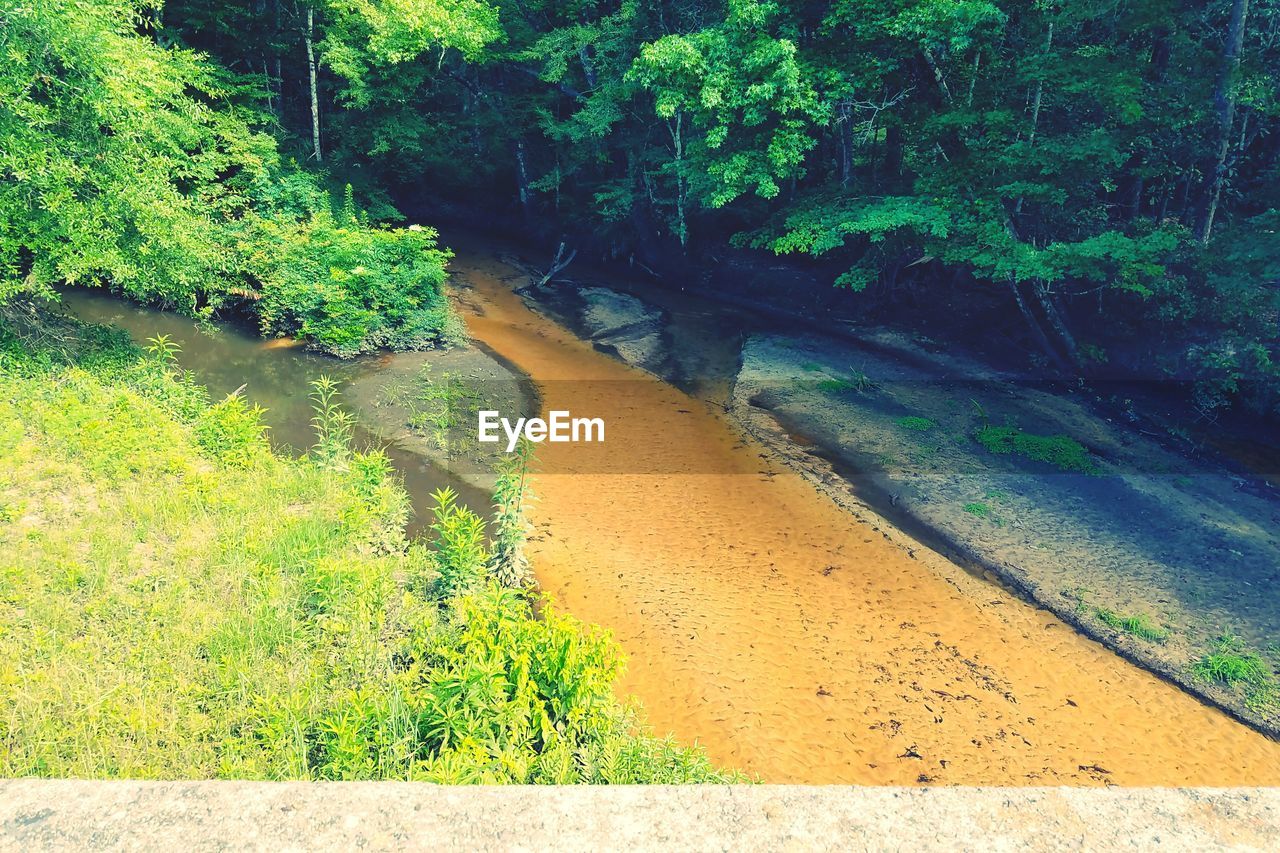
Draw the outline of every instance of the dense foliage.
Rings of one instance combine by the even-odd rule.
[[[97,0],[93,2],[4,0],[0,5],[0,221],[0,301],[22,291],[48,297],[59,284],[105,284],[137,298],[206,314],[234,302],[257,308],[264,331],[300,335],[334,354],[348,355],[382,346],[421,347],[448,337],[448,313],[442,290],[447,253],[436,248],[434,231],[370,227],[349,196],[335,206],[316,178],[281,159],[256,87],[187,50],[156,37],[158,12],[128,0]]]
[[[701,754],[646,734],[612,691],[622,660],[611,639],[542,603],[535,617],[532,593],[503,588],[489,576],[482,521],[442,493],[432,539],[405,542],[408,500],[381,453],[356,453],[348,445],[349,425],[326,382],[316,389],[318,445],[306,459],[285,459],[271,453],[257,411],[237,395],[216,402],[171,360],[172,345],[161,339],[143,356],[119,332],[64,329],[33,347],[0,325],[0,599],[0,774],[128,778],[413,779],[452,783],[682,782],[722,780]]]
[[[1197,377],[1206,410],[1241,396],[1262,409],[1276,406],[1280,178],[1280,8],[1271,0],[1049,2],[1045,0],[697,0],[548,2],[544,0],[314,0],[302,6],[245,0],[217,5],[168,0],[162,33],[215,55],[238,72],[254,75],[281,122],[311,148],[313,77],[324,157],[394,184],[498,204],[604,236],[617,255],[654,259],[672,244],[694,254],[716,254],[733,234],[739,244],[833,261],[851,304],[892,304],[1015,317],[1036,356],[1072,373],[1131,365],[1147,376]],[[306,65],[303,41],[314,41],[315,66]]]

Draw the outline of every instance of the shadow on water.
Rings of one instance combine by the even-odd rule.
[[[182,347],[178,364],[194,373],[215,399],[244,387],[246,398],[266,409],[263,418],[276,451],[298,456],[315,442],[309,383],[326,374],[336,380],[345,393],[356,379],[378,372],[386,361],[385,357],[371,356],[345,361],[307,350],[290,339],[260,339],[249,329],[229,322],[207,327],[179,314],[140,306],[104,292],[72,289],[61,294],[67,310],[84,322],[116,326],[128,332],[138,344],[146,345],[148,339],[165,333]],[[448,486],[458,492],[463,502],[487,517],[490,496],[430,459],[386,441],[357,421],[353,439],[355,448],[380,447],[387,453],[404,483],[415,511],[407,532],[415,536],[430,525],[431,492]]]

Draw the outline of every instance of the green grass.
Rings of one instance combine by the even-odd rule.
[[[846,392],[864,393],[872,391],[879,387],[866,373],[855,368],[851,368],[847,377],[830,378],[822,380],[816,383],[816,387],[823,392],[835,394]]]
[[[933,420],[918,416],[906,416],[897,419],[897,425],[908,430],[918,432],[925,432],[933,429],[938,425]]]
[[[1259,655],[1245,649],[1242,641],[1237,637],[1224,633],[1215,643],[1213,650],[1205,655],[1192,666],[1193,673],[1205,681],[1218,683],[1229,687],[1239,685],[1264,686],[1274,678]]]
[[[965,504],[961,509],[966,513],[975,517],[986,520],[998,527],[1003,527],[1005,524],[1005,519],[998,513],[994,507],[982,501],[976,501]]]
[[[857,386],[852,382],[842,378],[826,379],[818,381],[816,387],[820,390],[827,393],[839,393],[847,391],[857,391]]]
[[[701,754],[650,735],[612,693],[623,659],[609,638],[540,602],[536,617],[532,595],[501,587],[486,574],[489,552],[478,517],[443,494],[430,541],[405,541],[408,501],[382,453],[357,453],[348,447],[331,398],[317,403],[322,439],[306,459],[273,455],[253,407],[238,397],[215,402],[187,376],[107,335],[102,346],[83,346],[78,366],[46,352],[30,353],[0,328],[0,624],[0,776],[299,779],[415,779],[440,782],[677,782],[726,780]]]
[[[413,394],[404,402],[409,411],[408,426],[429,438],[442,450],[454,449],[459,440],[454,432],[463,424],[473,420],[480,407],[480,397],[477,391],[463,378],[448,372],[433,377],[429,362],[420,373],[421,383]]]
[[[1142,615],[1129,616],[1104,608],[1095,608],[1095,614],[1104,624],[1143,640],[1150,642],[1163,642],[1169,637],[1169,632],[1163,628],[1154,624],[1146,617]]]
[[[1014,426],[997,427],[988,425],[979,429],[975,435],[976,440],[990,452],[1003,455],[1012,454],[1048,464],[1062,471],[1097,474],[1100,470],[1096,461],[1087,450],[1075,440],[1065,435],[1043,436],[1025,432]]]

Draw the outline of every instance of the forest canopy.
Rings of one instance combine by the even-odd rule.
[[[99,279],[137,295],[206,306],[235,291],[275,287],[285,271],[257,267],[254,241],[292,240],[306,247],[315,228],[378,233],[360,223],[317,225],[326,175],[352,181],[375,222],[390,212],[383,195],[464,199],[526,222],[593,235],[610,255],[645,260],[673,250],[704,262],[733,247],[805,258],[848,294],[851,311],[870,303],[896,305],[900,315],[944,301],[949,311],[1006,312],[1035,358],[1071,376],[1136,364],[1145,375],[1197,380],[1197,402],[1207,411],[1237,400],[1274,414],[1277,406],[1277,317],[1280,312],[1280,97],[1280,9],[1274,1],[821,0],[817,2],[457,0],[172,0],[168,2],[3,0],[0,86],[0,194],[5,292]],[[382,301],[350,303],[352,286],[336,298],[342,317],[377,315]],[[390,301],[414,312],[419,293],[395,284]],[[398,342],[374,328],[356,348]]]
[[[43,0],[0,5],[0,255],[0,301],[20,293],[50,296],[55,285],[104,284],[133,297],[207,316],[233,301],[251,304],[264,332],[297,333],[322,349],[344,357],[382,346],[405,348],[430,345],[452,335],[442,290],[447,253],[436,248],[432,230],[372,228],[349,194],[336,204],[316,176],[281,158],[256,84],[163,37],[157,28],[159,9],[122,0]]]

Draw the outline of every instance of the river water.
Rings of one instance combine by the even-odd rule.
[[[122,327],[140,344],[145,346],[149,338],[164,334],[181,346],[177,363],[194,374],[216,399],[243,387],[247,399],[265,408],[263,420],[269,427],[269,438],[280,453],[303,454],[314,442],[313,413],[308,395],[311,382],[325,375],[337,380],[341,391],[349,392],[353,384],[389,366],[389,356],[369,356],[345,361],[309,351],[287,339],[263,340],[246,327],[231,323],[202,327],[186,316],[128,303],[105,292],[75,288],[63,293],[63,302],[81,321]],[[408,533],[418,534],[428,523],[432,492],[443,487],[453,488],[470,507],[483,514],[490,501],[489,494],[436,462],[379,436],[357,419],[353,437],[356,448],[379,447],[391,458],[404,482],[415,512]]]
[[[653,729],[705,747],[713,760],[772,782],[894,784],[1032,784],[1231,785],[1280,783],[1280,746],[1070,630],[1058,619],[964,573],[922,561],[843,511],[733,427],[710,386],[683,390],[611,358],[530,308],[512,291],[523,279],[499,254],[472,239],[452,265],[471,335],[532,378],[545,408],[605,418],[612,432],[604,446],[541,445],[530,551],[539,582],[564,610],[612,631],[630,661],[620,692],[638,698]],[[78,291],[67,298],[82,319],[125,326],[137,339],[168,333],[184,346],[180,361],[217,395],[245,385],[248,398],[263,405],[277,446],[299,451],[311,442],[308,382],[325,373],[349,385],[395,363],[392,355],[343,363],[227,326],[210,337],[182,318]],[[488,503],[484,494],[413,452],[392,446],[391,453],[418,508],[432,489],[451,484],[475,507]],[[707,363],[726,364],[726,335],[707,332]]]

